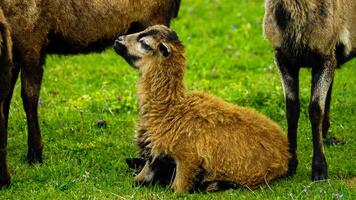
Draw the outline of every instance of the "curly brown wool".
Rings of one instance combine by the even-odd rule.
[[[183,80],[185,68],[184,48],[175,33],[164,26],[154,26],[142,32],[118,38],[115,44],[115,50],[133,66],[139,69],[138,91],[139,113],[139,121],[137,127],[137,142],[144,150],[145,154],[149,153],[150,158],[139,174],[133,179],[141,183],[148,182],[156,175],[152,168],[156,160],[169,157],[176,162],[176,171],[172,186],[175,192],[186,192],[191,190],[196,184],[213,183],[206,188],[213,191],[215,183],[220,182],[232,183],[238,186],[254,187],[283,175],[287,172],[289,155],[287,138],[279,126],[265,116],[251,109],[233,105],[203,92],[189,92],[184,89]]]

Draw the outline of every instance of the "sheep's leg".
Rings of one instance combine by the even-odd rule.
[[[8,171],[6,159],[7,135],[8,122],[9,106],[12,94],[13,88],[17,78],[18,72],[14,67],[12,72],[11,70],[12,68],[12,54],[11,56],[12,48],[10,34],[5,24],[0,22],[0,80],[0,187],[6,186],[10,184],[10,175]],[[0,17],[3,17],[1,9],[0,10]]]
[[[298,165],[297,152],[297,132],[299,116],[300,112],[299,93],[299,66],[295,66],[291,63],[290,63],[288,58],[281,53],[281,52],[277,50],[276,55],[276,63],[279,69],[282,81],[283,89],[285,98],[286,108],[286,115],[288,126],[288,133],[289,151],[292,156],[289,162],[287,175],[291,175],[295,174]]]
[[[19,68],[12,68],[11,72],[10,77],[0,77],[4,80],[3,78],[8,78],[7,80],[10,84],[1,84],[0,88],[1,87],[5,87],[3,86],[8,85],[9,89],[1,88],[0,90],[3,91],[8,90],[7,95],[5,92],[0,94],[1,95],[0,100],[0,155],[0,187],[5,186],[10,184],[10,176],[8,172],[6,161],[6,156],[7,136],[8,120],[10,104],[13,92],[14,86],[18,77],[19,72]],[[1,79],[0,81],[2,83],[3,83]]]
[[[326,99],[325,107],[325,111],[323,123],[323,128],[322,126],[324,144],[329,145],[333,145],[344,144],[345,142],[341,139],[339,139],[335,137],[330,136],[328,133],[330,125],[330,105],[331,101],[332,87],[333,83],[331,83],[330,88],[328,91]]]
[[[20,72],[20,68],[15,66],[13,67],[12,68],[11,73],[10,88],[9,92],[6,97],[3,108],[4,114],[5,115],[6,129],[8,128],[8,121],[10,106],[11,101],[13,93],[14,87],[18,78],[19,72]]]
[[[3,66],[2,60],[0,60],[0,187],[5,186],[10,184],[10,175],[8,171],[6,159],[7,134],[7,118],[5,114],[5,106],[6,98],[8,95],[9,91],[10,81],[9,77],[4,76],[4,74],[10,74],[4,72],[8,70],[6,69],[2,69],[7,66]]]
[[[173,183],[172,187],[174,191],[174,192],[179,193],[188,192],[192,190],[195,182],[196,178],[200,171],[199,165],[196,165],[194,161],[190,160],[186,160],[188,161],[178,161],[176,167],[176,174]]]
[[[323,133],[323,138],[324,140],[328,138],[328,131],[330,127],[330,115],[329,115],[331,99],[332,87],[333,83],[331,83],[329,90],[328,89],[325,105],[325,113],[323,121],[322,131]]]
[[[7,128],[6,123],[7,125],[7,119],[5,115],[4,107],[6,99],[6,97],[8,94],[8,89],[10,88],[4,88],[5,85],[10,85],[8,84],[4,84],[4,80],[1,79],[6,78],[8,77],[0,77],[1,78],[0,83],[1,83],[0,87],[0,137],[0,187],[2,187],[10,184],[10,175],[8,171],[6,159],[6,155],[7,137]],[[0,73],[2,72],[0,69]],[[0,66],[1,67],[3,67],[4,66]]]
[[[327,179],[328,176],[327,163],[323,148],[323,126],[327,96],[327,94],[330,89],[333,79],[336,63],[335,59],[331,58],[324,61],[322,67],[313,68],[312,73],[312,82],[311,99],[309,107],[309,118],[312,125],[313,143],[313,151],[312,174],[312,180],[315,181]]]
[[[39,96],[43,72],[42,64],[44,63],[44,56],[34,56],[30,54],[26,54],[31,58],[25,60],[25,62],[21,70],[21,84],[22,82],[21,94],[27,119],[28,131],[28,151],[27,158],[30,165],[36,162],[42,163],[42,151],[43,147],[38,119],[38,106]]]

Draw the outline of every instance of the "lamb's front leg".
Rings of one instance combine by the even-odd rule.
[[[196,178],[200,171],[200,169],[199,165],[195,162],[191,160],[186,159],[185,161],[176,161],[176,175],[173,182],[172,188],[174,192],[179,193],[188,192],[192,190],[195,182]]]
[[[150,183],[152,180],[154,176],[154,172],[151,168],[150,162],[148,161],[146,161],[145,165],[142,169],[139,174],[134,177],[134,181],[140,184],[140,185],[144,185]]]
[[[127,165],[128,165],[129,168],[134,170],[136,175],[138,173],[139,173],[145,165],[146,164],[146,160],[142,158],[126,158],[125,160]]]

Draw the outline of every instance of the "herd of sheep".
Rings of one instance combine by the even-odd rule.
[[[140,149],[139,158],[129,158],[126,163],[138,173],[133,180],[142,184],[158,181],[170,186],[177,193],[197,190],[202,191],[214,191],[227,188],[244,187],[254,187],[280,177],[290,176],[295,173],[298,163],[296,151],[297,147],[297,131],[300,108],[299,99],[299,71],[302,66],[312,68],[312,83],[309,116],[312,127],[313,145],[312,172],[311,177],[313,181],[328,179],[327,163],[323,148],[323,142],[343,143],[343,141],[328,136],[331,95],[331,91],[335,70],[344,63],[356,56],[356,3],[352,0],[265,0],[265,12],[263,27],[265,36],[275,49],[275,60],[281,76],[286,105],[286,116],[288,124],[288,132],[287,137],[277,124],[256,111],[227,103],[220,99],[202,92],[189,92],[185,90],[183,80],[185,68],[184,47],[177,34],[168,28],[172,19],[178,16],[181,0],[154,0],[150,1],[108,0],[101,1],[91,0],[64,0],[60,1],[40,0],[28,0],[24,1],[2,0],[0,4],[0,187],[8,186],[10,182],[6,159],[7,134],[9,109],[14,86],[19,75],[21,79],[21,94],[27,118],[28,136],[28,151],[27,158],[30,165],[36,162],[42,163],[43,144],[38,119],[37,108],[43,73],[43,68],[47,54],[74,54],[101,51],[114,44],[115,51],[140,72],[137,90],[139,117],[136,133],[136,142]]]

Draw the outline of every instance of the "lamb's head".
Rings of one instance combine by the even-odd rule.
[[[178,38],[177,34],[164,25],[157,25],[150,27],[143,31],[138,33],[118,37],[114,44],[114,48],[117,54],[123,57],[129,64],[135,68],[141,69],[152,64],[156,65],[160,65],[178,57],[182,57],[184,52],[184,48]]]

